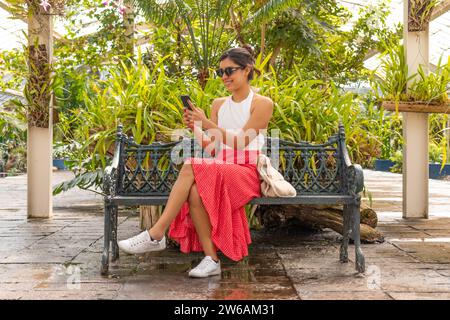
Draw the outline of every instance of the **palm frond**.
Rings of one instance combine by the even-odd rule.
[[[139,9],[146,18],[152,22],[156,24],[162,24],[171,23],[179,17],[179,11],[175,0],[168,0],[163,3],[153,0],[134,0],[135,8]]]
[[[251,24],[249,23],[257,24],[265,21],[270,18],[273,14],[279,10],[287,9],[287,8],[296,6],[301,3],[305,2],[301,0],[270,0],[260,8],[249,18],[245,22],[245,24]]]

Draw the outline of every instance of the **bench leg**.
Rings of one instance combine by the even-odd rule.
[[[116,205],[111,205],[111,233],[112,257],[112,261],[114,261],[118,260],[119,256],[119,249],[117,241],[117,237],[118,217],[118,206]]]
[[[352,213],[351,208],[349,205],[345,204],[343,208],[343,235],[342,242],[340,248],[340,262],[345,263],[349,262],[348,261],[348,247],[349,239],[351,232],[352,228],[351,227]]]
[[[353,217],[353,238],[355,246],[355,265],[356,269],[359,273],[363,273],[365,270],[365,259],[361,248],[360,231],[360,198],[358,198],[356,202],[356,204],[352,205]]]
[[[101,268],[101,274],[105,276],[108,272],[109,266],[109,249],[110,245],[111,227],[111,205],[107,203],[105,203],[104,208],[104,247],[102,255]]]

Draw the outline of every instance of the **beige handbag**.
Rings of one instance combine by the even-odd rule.
[[[258,156],[257,167],[261,182],[261,192],[264,196],[269,197],[296,197],[296,191],[294,187],[288,182],[284,178],[282,174],[272,167],[270,160],[265,154],[259,154]]]

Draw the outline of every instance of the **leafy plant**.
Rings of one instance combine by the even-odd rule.
[[[55,143],[53,147],[53,158],[56,159],[65,159],[71,156],[76,149],[81,147],[79,143],[75,141],[71,142],[73,143],[68,143],[60,141],[60,142]]]
[[[216,64],[222,51],[230,45],[232,40],[226,31],[226,26],[229,20],[229,10],[234,0],[218,0],[204,1],[192,0],[188,1],[174,0],[170,0],[160,3],[158,1],[136,0],[137,5],[144,13],[147,18],[160,24],[168,23],[179,29],[180,27],[178,17],[182,19],[188,35],[180,34],[182,46],[188,45],[192,53],[191,60],[196,70],[199,84],[204,88],[209,77],[210,68]]]
[[[418,70],[418,79],[415,79],[410,89],[410,99],[414,99],[416,101],[423,101],[429,103],[436,103],[440,104],[449,102],[447,92],[450,88],[450,59],[447,64],[441,65],[442,56],[440,58],[437,65],[435,71],[426,73],[422,65],[419,65]]]
[[[419,101],[431,103],[444,103],[448,101],[447,91],[450,84],[450,58],[447,64],[442,64],[442,58],[441,56],[434,71],[427,72],[423,66],[419,64],[418,72],[408,76],[408,69],[404,46],[393,42],[386,43],[386,51],[383,53],[380,66],[382,70],[376,69],[373,73],[371,79],[371,85],[373,89],[373,93],[380,101],[385,100],[395,101],[397,103],[400,101]],[[407,93],[407,82],[414,79],[414,80]]]
[[[165,56],[161,59],[153,70],[148,69],[139,56],[135,61],[123,62],[109,67],[107,79],[102,80],[92,79],[87,82],[87,89],[84,93],[84,108],[73,110],[71,116],[63,119],[61,126],[66,126],[69,121],[72,128],[70,134],[65,134],[68,143],[75,143],[78,147],[73,150],[70,156],[72,160],[68,167],[78,171],[79,175],[103,168],[108,164],[114,151],[115,132],[119,123],[124,124],[124,132],[133,137],[137,143],[148,144],[154,141],[170,141],[172,131],[182,126],[182,105],[178,98],[181,93],[189,93],[195,104],[201,107],[208,106],[213,97],[208,95],[194,82],[187,84],[180,79],[171,79],[166,76],[164,66]],[[218,81],[212,81],[204,88],[211,91],[217,88]],[[64,189],[54,189],[59,192]]]
[[[433,9],[439,1],[437,0],[408,0],[408,31],[424,31],[429,22],[431,15]]]
[[[276,71],[269,65],[270,72],[265,72],[254,81],[254,85],[260,88],[261,94],[271,97],[275,104],[273,117],[269,125],[269,130],[278,128],[281,138],[291,141],[308,141],[318,143],[324,143],[332,135],[336,133],[339,121],[343,122],[346,133],[346,139],[352,159],[365,166],[370,165],[373,157],[379,153],[380,143],[377,137],[373,134],[372,129],[377,121],[375,117],[363,110],[364,102],[350,92],[344,92],[333,84],[327,86],[323,81],[315,80],[304,80],[299,68],[295,66],[295,73],[283,81],[277,81]],[[260,56],[257,65],[267,63],[268,58],[261,62]]]
[[[26,113],[24,108],[21,108],[21,105],[19,101],[11,100],[5,104],[0,105],[0,172],[5,172],[9,174],[21,173],[25,172],[26,166],[26,146],[27,130]]]
[[[442,171],[447,162],[446,140],[445,139],[438,141],[431,139],[429,143],[429,159],[430,163],[441,163],[441,171]],[[391,168],[391,172],[402,173],[403,156],[403,152],[401,150],[397,150],[390,158],[391,161],[395,162],[394,166]]]
[[[429,144],[429,159],[431,163],[442,163],[443,157],[442,146],[434,141],[430,141]]]
[[[365,102],[365,106],[367,111],[367,117],[373,120],[371,128],[369,129],[379,142],[380,146],[380,154],[375,154],[376,157],[380,159],[389,159],[396,151],[401,149],[403,144],[402,127],[402,122],[401,118],[396,116],[389,112],[385,112],[383,108],[379,108],[376,104],[373,97],[369,94]]]
[[[18,91],[22,90],[23,85],[26,79],[28,70],[27,70],[25,58],[24,51],[20,49],[14,49],[9,51],[0,51],[0,90],[12,89]]]
[[[53,191],[53,195],[55,195],[65,191],[67,191],[75,187],[85,190],[89,191],[105,196],[105,194],[97,187],[102,184],[104,171],[100,168],[96,169],[97,170],[86,172],[80,173],[76,173],[75,178],[71,180],[63,182],[54,187]]]
[[[402,172],[403,162],[403,154],[402,150],[396,150],[394,154],[388,159],[392,161],[395,163],[391,168],[390,171],[396,173],[400,173]]]
[[[245,205],[244,207],[249,224],[252,228],[258,229],[262,227],[261,224],[261,223],[258,217],[255,213],[258,207],[258,205],[253,205],[247,204],[249,205]]]
[[[256,51],[262,52],[264,57],[269,53],[273,53],[270,63],[277,72],[279,79],[284,79],[291,75],[294,64],[312,79],[319,79],[326,82],[330,80],[339,85],[367,78],[368,74],[363,62],[374,48],[381,49],[380,43],[385,39],[399,38],[402,28],[398,25],[391,28],[386,27],[386,19],[389,13],[388,7],[384,1],[376,4],[363,6],[357,14],[348,10],[341,2],[333,0],[319,1],[261,1],[252,2],[251,6],[242,5],[236,8],[236,13],[237,24],[241,26],[241,41],[254,44],[261,43]]]
[[[383,53],[380,66],[381,70],[376,69],[373,73],[371,80],[374,95],[380,100],[390,100],[396,102],[396,106],[398,109],[398,102],[401,101],[407,100],[406,90],[407,88],[407,82],[414,77],[414,75],[408,76],[408,66],[406,60],[405,50],[403,45],[397,44],[393,42],[386,43],[387,50]]]

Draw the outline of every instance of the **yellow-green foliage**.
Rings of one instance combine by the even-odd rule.
[[[228,95],[220,79],[210,79],[203,90],[196,81],[168,78],[164,71],[164,58],[160,61],[154,69],[150,71],[139,59],[134,63],[122,63],[110,68],[108,79],[88,83],[88,89],[85,94],[85,108],[80,108],[75,114],[75,129],[72,137],[83,145],[84,158],[92,159],[88,168],[92,169],[105,166],[114,141],[114,134],[118,124],[123,123],[125,133],[132,135],[137,143],[147,144],[156,140],[169,141],[173,130],[183,128],[182,119],[182,105],[179,99],[180,94],[189,94],[195,104],[204,109],[209,116],[211,101],[217,97]],[[365,165],[369,164],[374,156],[378,155],[380,144],[378,139],[369,131],[374,125],[374,119],[367,117],[361,101],[352,93],[344,93],[337,87],[315,80],[303,80],[299,70],[282,82],[278,82],[274,69],[252,81],[252,86],[258,88],[260,94],[271,97],[275,104],[274,113],[268,129],[279,129],[281,138],[292,141],[308,141],[322,144],[330,136],[337,132],[338,121],[342,121],[345,127],[349,149],[353,161]],[[258,60],[258,66],[261,71],[269,57],[264,61]]]

